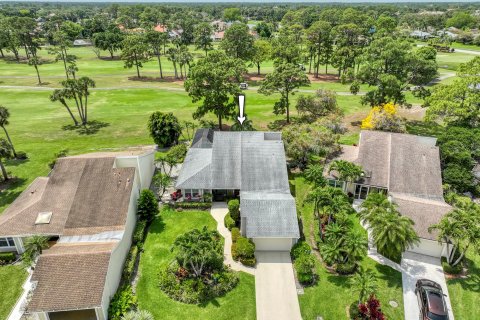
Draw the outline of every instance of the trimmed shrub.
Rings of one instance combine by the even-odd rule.
[[[241,235],[239,228],[237,228],[235,227],[231,229],[232,242],[236,242]]]
[[[212,205],[211,202],[176,202],[173,206],[177,209],[198,210],[206,210],[210,209]]]
[[[121,320],[122,316],[135,307],[137,300],[132,290],[131,286],[127,285],[120,288],[113,297],[110,303],[108,314],[110,320]]]
[[[292,247],[291,252],[291,256],[293,260],[295,260],[304,255],[310,255],[311,253],[311,248],[306,241],[299,241]]]
[[[130,282],[134,269],[136,260],[138,255],[138,248],[137,246],[133,246],[130,250],[130,251],[125,263],[122,276],[124,281],[129,282]]]
[[[346,263],[340,263],[336,265],[335,269],[338,274],[345,275],[353,274],[355,272],[357,265],[357,264],[352,262],[348,262]]]
[[[159,213],[159,209],[158,202],[155,195],[150,189],[145,189],[141,191],[138,201],[137,211],[139,216],[141,220],[151,221]]]
[[[139,220],[141,221],[138,221],[134,231],[133,238],[133,244],[138,245],[143,243],[145,238],[145,233],[146,229],[147,221],[143,220]]]
[[[16,256],[15,253],[11,252],[7,252],[5,253],[0,253],[0,265],[3,265],[8,264],[16,260]]]
[[[228,202],[228,207],[229,213],[232,219],[237,223],[239,222],[240,218],[240,203],[238,199],[233,199]]]
[[[302,255],[297,259],[295,260],[294,265],[295,269],[297,272],[297,276],[299,281],[304,284],[311,284],[314,282],[315,278],[314,267],[315,269],[315,261],[313,256],[311,255]]]
[[[232,256],[235,260],[239,261],[243,264],[249,266],[254,266],[256,263],[255,254],[254,256],[255,248],[255,244],[250,240],[244,237],[239,236],[236,242],[233,243],[231,248]]]
[[[227,229],[230,230],[236,226],[235,222],[232,218],[229,213],[225,216],[224,220],[224,224]]]
[[[19,160],[24,160],[28,159],[28,156],[26,152],[22,151],[17,151],[16,154],[17,152],[17,157],[15,157]]]
[[[452,266],[448,263],[446,258],[444,257],[441,258],[441,262],[443,269],[443,270],[445,273],[454,275],[459,274],[463,271],[463,266],[462,262],[458,263],[456,266]]]

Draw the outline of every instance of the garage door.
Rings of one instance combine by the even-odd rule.
[[[291,248],[293,243],[294,239],[290,238],[254,238],[253,241],[255,243],[257,252],[258,251],[290,251]]]
[[[48,314],[50,320],[97,320],[96,314],[94,309],[89,309],[87,310],[68,311],[62,312],[52,312]]]
[[[443,250],[443,246],[441,245],[436,241],[425,239],[420,239],[420,241],[419,245],[414,247],[414,248],[409,249],[408,251],[421,254],[435,257],[440,258],[442,255]]]

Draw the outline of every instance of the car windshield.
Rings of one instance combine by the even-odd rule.
[[[434,320],[448,320],[448,316],[444,315],[438,315],[434,313],[430,312],[428,312],[428,315],[427,315],[429,319]]]

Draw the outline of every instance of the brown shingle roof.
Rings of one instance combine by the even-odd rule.
[[[439,222],[445,214],[452,210],[452,207],[442,200],[434,200],[416,197],[402,194],[390,193],[392,197],[393,202],[397,204],[399,212],[404,216],[411,218],[414,222],[414,228],[418,236],[425,239],[437,240],[438,232],[434,231],[431,233],[427,232],[429,227]]]
[[[32,277],[32,282],[38,282],[33,292],[31,301],[27,307],[30,312],[48,311],[49,312],[93,308],[101,305],[111,252],[117,242],[108,243],[72,244],[58,244],[47,250],[40,256]]]
[[[109,158],[63,158],[58,160],[53,171],[49,177],[36,179],[5,211],[0,217],[0,236],[27,236],[36,234],[55,235],[66,235],[89,234],[88,228],[99,229],[103,231],[122,229],[125,223],[136,168],[113,168],[114,157]],[[50,223],[46,224],[35,225],[35,221],[39,212],[52,212]]]

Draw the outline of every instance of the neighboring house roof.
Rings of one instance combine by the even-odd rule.
[[[111,253],[114,247],[118,242],[90,244],[70,244],[66,245],[58,244],[43,252],[38,261],[30,281],[37,283],[28,306],[28,312],[42,312],[63,311],[93,308],[101,306],[105,284]]]
[[[75,41],[74,39],[73,45],[76,46],[91,46],[92,44],[93,43],[89,40],[83,39],[76,39]]]
[[[166,26],[161,24],[156,25],[153,29],[154,31],[161,32],[167,32],[168,30]]]
[[[0,236],[26,236],[39,234],[50,235],[83,235],[113,230],[122,230],[125,224],[132,187],[135,175],[135,168],[114,168],[115,157],[108,158],[64,158],[58,159],[54,168],[49,177],[37,178],[0,216]],[[51,218],[48,224],[36,224],[36,220],[40,212],[51,212]]]
[[[342,152],[338,158],[359,164],[365,172],[365,176],[358,181],[359,183],[373,186],[387,188],[394,202],[398,204],[400,213],[411,218],[415,223],[415,229],[420,237],[428,239],[436,239],[435,233],[428,233],[428,227],[438,222],[452,208],[444,201],[443,193],[439,150],[435,138],[405,134],[376,131],[361,131],[359,146],[342,146]],[[329,178],[337,178],[336,172],[332,172]]]
[[[432,240],[437,240],[438,231],[428,232],[428,228],[441,220],[443,216],[452,210],[452,207],[442,200],[434,200],[416,197],[410,195],[393,193],[389,193],[394,203],[398,205],[398,209],[401,214],[412,219],[415,223],[413,227],[419,237]]]
[[[257,237],[261,234],[280,237],[299,237],[299,232],[296,213],[295,202],[290,193],[284,148],[280,133],[270,132],[213,132],[213,142],[210,146],[210,131],[201,131],[196,134],[192,147],[188,151],[177,181],[176,187],[180,189],[220,189],[241,190],[241,215],[248,218],[247,227],[247,237]],[[276,203],[268,208],[279,208],[270,212],[261,208]],[[267,195],[270,199],[268,203],[263,201]],[[292,224],[288,229],[284,226],[287,222]],[[244,194],[248,196],[248,200],[244,202]],[[257,195],[257,199],[251,195]]]

